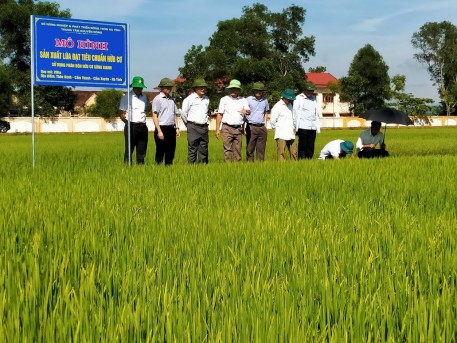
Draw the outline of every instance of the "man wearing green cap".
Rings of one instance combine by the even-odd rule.
[[[294,90],[290,89],[285,89],[281,94],[281,99],[272,107],[270,122],[272,127],[275,131],[275,139],[277,143],[277,156],[279,161],[285,160],[285,149],[287,146],[291,160],[297,160],[296,151],[294,127],[295,120],[293,110],[292,103],[296,98]]]
[[[174,159],[176,147],[176,137],[179,136],[179,129],[176,120],[177,108],[174,101],[170,96],[173,85],[172,79],[167,78],[163,78],[158,85],[160,92],[154,99],[152,103],[153,121],[155,126],[154,137],[156,145],[156,149],[155,160],[156,164],[162,164],[164,160],[166,166],[172,165]]]
[[[239,95],[241,91],[241,83],[237,80],[231,80],[229,86],[225,87],[229,94],[221,98],[218,109],[218,112],[216,122],[216,134],[217,140],[222,135],[224,150],[224,160],[229,163],[230,161],[241,162],[241,153],[243,129],[245,118],[245,116],[251,114],[247,100],[243,97]]]
[[[304,91],[298,95],[293,105],[293,109],[295,113],[296,121],[295,126],[298,138],[298,159],[310,159],[314,156],[316,134],[320,132],[320,128],[317,104],[314,95],[315,85],[311,81],[304,84]]]
[[[124,128],[125,143],[124,162],[127,163],[131,163],[133,153],[136,147],[136,160],[138,164],[144,164],[148,142],[148,129],[146,125],[146,115],[148,100],[146,95],[142,92],[143,88],[146,88],[143,78],[139,76],[135,76],[130,86],[132,91],[122,97],[119,108],[119,114],[122,121],[126,124]],[[129,157],[128,134],[128,125],[130,125],[130,151],[131,155]],[[128,108],[128,103],[130,103],[130,108]]]
[[[192,85],[194,91],[183,100],[181,118],[187,128],[188,152],[188,162],[192,164],[196,162],[198,157],[198,163],[208,163],[208,148],[209,140],[208,129],[209,107],[209,99],[206,93],[207,87],[208,85],[204,79],[195,79]]]
[[[246,138],[247,147],[246,150],[247,159],[250,163],[254,161],[254,154],[257,153],[257,160],[263,161],[266,147],[267,137],[267,132],[266,123],[269,112],[270,114],[270,109],[268,101],[264,96],[265,87],[262,82],[254,82],[252,89],[254,94],[248,97],[247,98],[251,114],[247,117]]]
[[[320,153],[319,159],[323,160],[330,159],[340,159],[345,157],[350,154],[353,159],[353,155],[352,155],[354,147],[353,143],[350,141],[346,141],[339,139],[338,140],[334,140],[330,142],[324,146]]]

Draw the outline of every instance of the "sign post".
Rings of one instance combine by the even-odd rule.
[[[129,41],[128,25],[124,23],[116,23],[42,16],[31,16],[31,70],[32,122],[32,164],[35,165],[34,122],[34,85],[46,85],[76,87],[105,88],[117,88],[129,90]],[[129,149],[130,147],[130,125],[128,127]]]

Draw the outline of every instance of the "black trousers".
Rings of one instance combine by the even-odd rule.
[[[312,159],[312,158],[314,154],[316,135],[316,130],[301,129],[297,129],[297,134],[299,139],[298,146],[298,159]]]
[[[208,164],[208,146],[209,142],[208,125],[198,124],[188,122],[187,127],[188,153],[188,163],[203,163]]]
[[[165,165],[172,165],[174,159],[176,147],[176,129],[172,126],[160,126],[162,133],[163,131],[164,138],[163,140],[159,139],[157,134],[157,130],[154,131],[154,138],[156,146],[155,163],[160,165],[165,159]]]
[[[131,154],[129,159],[128,149],[128,125],[126,124],[124,128],[125,145],[124,160],[125,163],[132,163],[132,156],[136,147],[136,160],[138,164],[144,164],[144,160],[146,155],[148,142],[148,129],[145,123],[136,123],[132,122],[130,125],[130,148]]]
[[[379,158],[388,157],[389,155],[388,151],[380,149],[363,149],[362,151],[358,152],[358,157],[361,158]]]

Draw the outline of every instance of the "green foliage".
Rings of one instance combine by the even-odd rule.
[[[114,119],[118,117],[118,111],[120,102],[123,95],[122,91],[114,89],[105,89],[97,93],[95,104],[89,107],[87,111],[90,116],[101,117],[106,120],[110,120]]]
[[[324,66],[317,66],[315,67],[310,67],[308,70],[308,72],[313,73],[323,73],[327,71],[327,68]]]
[[[11,74],[9,68],[5,66],[1,61],[0,64],[0,117],[6,116],[8,113],[12,105],[12,97],[13,91],[11,81],[10,82]]]
[[[340,79],[342,98],[350,101],[350,110],[355,115],[359,115],[364,113],[371,108],[379,108],[384,106],[384,101],[389,98],[390,92],[389,84],[388,67],[379,53],[369,43],[357,52],[350,66],[347,76]]]
[[[411,93],[405,93],[404,90],[406,81],[406,77],[403,75],[394,75],[391,79],[391,102],[387,105],[394,107],[403,112],[406,113],[415,120],[421,120],[425,123],[429,124],[430,115],[435,114],[436,108],[433,104],[433,99],[427,98],[418,98],[414,97]]]
[[[309,56],[314,54],[314,36],[306,37],[302,35],[302,26],[305,20],[306,11],[301,7],[292,5],[279,13],[271,13],[266,6],[257,3],[251,6],[245,6],[241,17],[219,22],[216,32],[209,39],[209,46],[192,46],[184,58],[184,65],[180,70],[181,76],[188,80],[193,80],[198,77],[203,77],[211,85],[209,90],[210,98],[215,103],[214,96],[219,96],[224,90],[230,79],[237,78],[248,90],[250,84],[259,81],[266,83],[271,91],[280,91],[286,88],[293,88],[303,80],[305,72],[302,65],[309,60]],[[276,87],[285,87],[281,89]]]
[[[71,17],[70,10],[65,10],[61,11],[59,3],[53,2],[45,2],[29,0],[5,0],[0,3],[0,56],[12,71],[9,78],[9,84],[15,95],[18,100],[17,108],[20,110],[19,115],[29,115],[31,111],[30,94],[30,15],[44,15],[58,17]],[[35,109],[37,115],[46,116],[54,116],[59,109],[64,108],[69,110],[73,109],[72,96],[67,88],[55,86],[49,95],[50,87],[46,87],[41,90],[38,86],[35,93]]]
[[[429,22],[423,25],[419,30],[413,34],[411,42],[414,48],[420,51],[413,56],[420,62],[426,64],[432,81],[438,86],[439,95],[445,106],[447,115],[451,115],[456,110],[457,102],[457,89],[455,86],[457,83],[457,26],[447,21],[441,22]]]

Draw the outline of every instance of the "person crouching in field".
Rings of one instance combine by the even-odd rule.
[[[323,160],[330,159],[335,159],[337,160],[345,157],[350,154],[352,158],[354,156],[352,155],[354,146],[351,141],[346,141],[338,139],[339,140],[334,140],[326,144],[320,153],[319,159]]]
[[[138,76],[134,76],[130,87],[133,89],[130,91],[121,98],[119,109],[119,114],[122,121],[126,124],[124,128],[125,144],[124,161],[127,165],[132,162],[132,157],[135,147],[136,149],[136,160],[138,164],[144,164],[148,142],[148,129],[146,125],[146,115],[148,100],[147,96],[142,92],[144,87],[146,88],[143,77]],[[130,155],[129,157],[128,130],[128,126],[130,126]],[[128,108],[128,101],[130,104],[130,108]]]
[[[384,135],[380,131],[381,126],[381,122],[377,121],[371,121],[371,129],[363,131],[360,135],[358,139],[356,144],[357,154],[359,158],[369,158],[380,157],[380,158],[389,156],[389,152],[385,150]],[[376,145],[380,145],[380,149],[376,149]]]
[[[205,94],[208,86],[204,79],[195,79],[192,85],[194,91],[183,100],[181,117],[187,128],[188,152],[188,163],[192,164],[196,163],[198,155],[198,162],[208,164],[208,146],[209,142],[208,127],[209,105],[209,97]]]
[[[165,159],[165,165],[168,166],[173,164],[176,146],[176,137],[179,136],[179,129],[176,120],[177,107],[170,94],[173,86],[172,80],[168,78],[163,78],[158,85],[160,92],[154,99],[152,103],[153,121],[155,126],[154,137],[156,145],[155,164],[161,164]]]
[[[279,161],[285,160],[285,149],[287,146],[291,160],[297,160],[297,149],[295,143],[295,138],[294,127],[295,119],[294,117],[292,103],[295,99],[295,92],[291,89],[285,89],[281,94],[281,99],[272,107],[270,122],[272,127],[275,131],[275,138],[277,145],[277,157]]]

